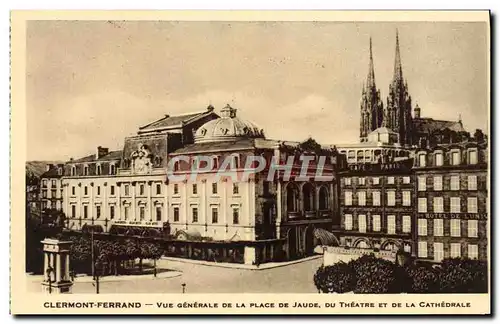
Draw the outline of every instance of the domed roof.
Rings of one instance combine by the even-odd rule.
[[[251,122],[240,119],[236,115],[236,110],[227,104],[221,111],[221,117],[210,121],[198,128],[194,136],[195,143],[212,142],[232,140],[239,138],[264,138],[263,130]]]

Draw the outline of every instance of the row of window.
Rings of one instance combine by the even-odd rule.
[[[450,185],[449,190],[455,191],[460,190],[460,176],[456,175],[452,175],[454,176],[450,176]],[[433,176],[433,187],[432,187],[434,191],[443,191],[443,176]],[[477,175],[468,175],[467,178],[467,190],[477,190]],[[418,191],[427,191],[427,177],[423,176],[418,176],[418,183],[417,187]]]
[[[57,190],[55,189],[51,189],[50,192],[50,197],[48,195],[48,190],[44,189],[46,190],[42,190],[42,198],[61,198],[63,197],[63,191],[61,188],[60,193],[60,197],[57,197]]]
[[[198,194],[198,184],[192,184],[191,188],[191,192],[194,196]],[[232,190],[233,194],[239,194],[239,184],[234,182]],[[161,184],[155,184],[156,192],[155,190],[156,195],[160,195],[162,192],[162,188]],[[212,194],[218,194],[218,183],[212,183]],[[178,196],[179,192],[179,185],[174,183],[173,188],[173,194]],[[129,197],[130,193],[130,189],[129,185],[124,185],[124,195]],[[139,195],[145,195],[145,185],[141,184],[139,186]],[[84,196],[89,195],[89,190],[88,186],[83,186],[83,192]],[[111,195],[115,195],[115,186],[111,184],[109,194]],[[97,196],[101,195],[101,190],[100,186],[96,186],[96,194]],[[72,185],[71,192],[72,196],[76,195],[76,187]]]
[[[367,217],[366,215],[357,215],[358,227],[357,225],[358,232],[364,233],[368,231],[379,232],[381,231],[381,215],[372,215],[371,224],[371,229],[368,228]],[[387,234],[396,234],[396,215],[388,215],[387,218]],[[406,215],[402,217],[402,233],[411,233],[411,216]],[[344,214],[344,230],[353,230],[353,215],[349,214]]]
[[[435,261],[440,262],[444,257],[444,243],[440,242],[435,242],[433,245],[433,257]],[[423,258],[429,258],[428,251],[428,243],[425,241],[418,241],[418,257]],[[457,257],[462,257],[462,252],[461,243],[450,243],[450,257],[454,258]],[[477,259],[479,255],[479,250],[477,244],[467,244],[467,257],[471,259]]]
[[[205,160],[201,160],[196,157],[191,157],[189,162],[191,170],[206,169],[208,165],[207,166],[207,162],[211,164],[211,170],[219,169],[219,158],[221,157],[215,156],[212,157],[210,163]],[[240,167],[240,160],[239,155],[235,154],[231,156],[231,160],[229,166],[230,169],[232,170],[236,169]],[[174,161],[174,171],[180,171],[180,161]],[[183,161],[186,162],[188,161]]]
[[[211,223],[216,225],[219,221],[219,214],[218,207],[211,207]],[[199,221],[198,207],[191,207],[191,223],[198,223]],[[232,207],[233,224],[239,224],[240,218],[240,212],[238,207]],[[179,207],[173,207],[173,222],[180,222],[180,212]],[[146,210],[145,206],[138,206],[139,214],[139,220],[144,221],[146,218]],[[155,210],[156,214],[156,221],[162,221],[162,214],[163,206],[156,206]],[[130,206],[123,206],[123,216],[124,220],[129,220],[130,214]],[[109,206],[109,219],[112,220],[115,218],[115,206],[111,205],[113,206]],[[101,206],[97,205],[94,210],[95,214],[95,219],[99,219],[101,216]],[[89,217],[89,206],[84,204],[83,209],[83,218],[86,219]],[[76,219],[76,205],[71,205],[71,217]]]
[[[237,195],[238,193],[239,195],[239,184],[237,183],[233,183],[232,190],[233,194]],[[211,190],[212,194],[218,194],[218,183],[212,183]],[[194,196],[198,194],[198,185],[196,184],[192,184],[191,188],[191,192]],[[179,188],[178,184],[174,184],[173,187],[173,194],[178,196],[179,192]]]
[[[219,208],[214,205],[211,209],[211,224],[219,224]],[[236,225],[240,223],[240,211],[238,207],[232,207],[232,224]],[[191,207],[191,223],[198,223],[199,221],[198,207]],[[180,211],[179,207],[173,207],[173,222],[180,222]]]
[[[110,164],[109,169],[109,175],[115,175],[116,173],[116,165],[114,164]],[[84,165],[83,168],[83,174],[84,176],[88,176],[91,175],[90,172],[90,168],[88,165]],[[99,164],[96,165],[95,174],[92,175],[102,175],[102,166]],[[77,170],[76,166],[71,166],[71,176],[76,176],[77,174]]]
[[[355,184],[362,186],[367,184],[367,178],[372,185],[379,185],[380,183],[380,177],[347,177],[345,178],[344,179],[344,183],[347,187],[348,186]],[[390,176],[386,177],[386,184],[395,184],[396,178],[395,176]],[[410,176],[403,176],[402,179],[402,183],[405,184],[410,184],[411,180]]]
[[[449,202],[450,202],[449,207],[449,213],[462,213],[461,202],[461,197],[450,197]],[[433,213],[445,213],[444,206],[444,197],[433,197]],[[478,201],[477,197],[467,197],[467,213],[478,213]],[[417,209],[418,213],[427,213],[428,209],[427,198],[423,197],[418,197],[418,204]]]
[[[162,193],[162,185],[157,183],[155,187],[155,191],[156,195],[161,195]],[[141,184],[137,187],[139,187],[139,195],[145,195],[145,184]],[[124,185],[124,195],[129,197],[130,193],[130,186],[128,185]],[[110,184],[109,189],[109,194],[113,196],[114,194],[115,196],[115,186]],[[89,190],[88,186],[84,186],[83,188],[83,192],[84,196],[90,195],[89,194]],[[97,196],[101,195],[101,188],[100,186],[96,186],[96,194]],[[71,193],[74,197],[76,194],[76,187],[72,186],[71,191]]]
[[[156,215],[156,221],[162,221],[162,207],[157,205],[155,209]],[[146,210],[144,206],[139,206],[139,218],[141,221],[145,220],[145,216]],[[101,216],[101,206],[97,205],[94,210],[95,219],[99,219]],[[89,217],[89,205],[83,205],[83,218],[85,219]],[[115,219],[115,206],[111,205],[113,206],[109,206],[109,219]],[[124,219],[128,221],[129,215],[129,207],[125,205],[123,209],[124,211]],[[71,205],[71,217],[74,218],[76,217],[76,205]]]
[[[390,190],[386,192],[387,202],[387,206],[396,206],[396,190]],[[357,191],[357,206],[366,206],[367,192],[363,191]],[[402,206],[411,206],[411,191],[407,190],[402,192]],[[381,206],[381,191],[372,191],[372,206]],[[353,206],[353,191],[344,191],[344,197],[345,199],[344,204],[347,206]]]
[[[451,150],[449,165],[460,165],[462,162],[460,149]],[[442,151],[436,151],[438,152],[431,153],[432,157],[432,162],[434,166],[444,166],[444,155]],[[473,165],[478,163],[478,152],[475,148],[473,149],[468,149],[467,154],[467,163]],[[427,152],[419,152],[417,162],[418,160],[418,166],[423,167],[427,166]]]
[[[461,237],[461,219],[451,219],[450,222],[450,233],[449,233],[451,237]],[[433,236],[444,236],[444,219],[433,219]],[[478,220],[467,220],[467,237],[478,237]],[[417,224],[418,229],[417,232],[419,236],[428,236],[428,222],[431,220],[423,219],[418,219]]]
[[[48,180],[47,179],[43,179],[42,182],[42,188],[47,188],[48,184]],[[57,180],[53,179],[52,181],[51,179],[51,188],[56,188],[57,186]]]

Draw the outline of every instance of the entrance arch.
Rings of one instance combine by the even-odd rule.
[[[310,225],[306,229],[304,233],[304,251],[307,257],[308,256],[313,255],[316,241],[314,234],[314,226]]]
[[[296,228],[295,227],[291,228],[287,231],[287,241],[288,259],[291,260],[297,258],[298,253],[297,252],[297,241]]]

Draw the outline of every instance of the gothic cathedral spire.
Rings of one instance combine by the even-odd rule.
[[[402,146],[409,146],[413,145],[412,130],[411,101],[411,97],[409,96],[407,84],[403,77],[398,31],[396,29],[396,44],[394,70],[393,78],[389,88],[389,94],[387,98],[387,104],[384,119],[384,125],[399,134],[399,141]]]
[[[369,67],[366,84],[363,85],[361,102],[360,135],[360,141],[363,142],[367,140],[367,136],[369,133],[382,125],[383,117],[383,106],[382,101],[380,98],[380,91],[376,88],[372,47],[372,40],[370,36],[369,55]]]

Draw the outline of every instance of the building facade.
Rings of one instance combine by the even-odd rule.
[[[247,242],[251,245],[245,247],[245,261],[276,259],[277,255],[290,259],[312,254],[317,241],[314,231],[318,229],[330,230],[341,223],[337,213],[338,193],[336,174],[342,156],[337,150],[321,146],[311,139],[302,143],[270,140],[265,138],[263,130],[252,123],[237,117],[235,109],[228,105],[217,115],[210,106],[205,112],[178,116],[169,116],[139,128],[136,136],[126,137],[122,151],[110,151],[99,146],[94,154],[67,162],[62,180],[64,191],[64,210],[69,220],[69,228],[73,230],[89,230],[119,234],[162,237],[177,241],[191,241],[236,243]],[[266,246],[258,251],[252,248],[252,242],[264,242]],[[302,160],[306,156],[309,163],[304,173]],[[320,171],[325,180],[316,180],[315,175]]]
[[[61,180],[64,174],[64,164],[46,164],[46,171],[41,176],[40,192],[41,210],[43,211],[48,209],[63,210],[63,188]]]
[[[396,251],[400,249],[410,253],[415,251],[412,235],[415,226],[413,214],[414,208],[414,178],[412,170],[413,159],[406,159],[398,162],[376,163],[367,163],[349,164],[347,168],[339,173],[341,193],[340,197],[341,233],[341,245],[356,248]]]
[[[417,254],[419,258],[437,261],[449,257],[463,257],[487,259],[488,255],[488,178],[487,163],[488,159],[486,143],[466,142],[457,144],[438,145],[431,149],[420,149],[416,151],[415,165],[416,189],[416,223],[415,241],[417,241]]]

